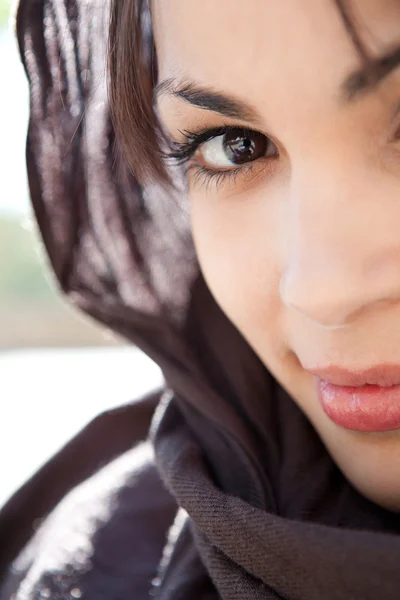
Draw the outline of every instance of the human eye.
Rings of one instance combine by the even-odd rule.
[[[251,171],[256,161],[275,158],[278,154],[278,149],[272,140],[260,132],[240,127],[225,126],[196,132],[185,131],[180,132],[184,138],[183,142],[173,142],[174,149],[166,155],[177,164],[185,165],[186,173],[194,172],[193,184],[214,182],[218,189],[229,177],[230,181],[235,180],[238,176]]]

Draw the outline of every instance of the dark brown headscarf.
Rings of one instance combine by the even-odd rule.
[[[63,291],[83,310],[139,346],[161,366],[169,388],[155,414],[151,433],[160,473],[181,507],[160,570],[155,596],[163,600],[195,599],[258,600],[285,598],[289,600],[398,599],[400,595],[400,558],[399,517],[374,505],[356,492],[332,461],[309,422],[265,368],[213,300],[199,272],[192,245],[185,189],[173,196],[156,183],[143,191],[133,179],[120,178],[115,167],[113,128],[109,116],[106,79],[107,7],[103,0],[22,0],[18,11],[17,28],[21,52],[30,83],[31,109],[27,154],[30,189],[35,212],[52,267]]]

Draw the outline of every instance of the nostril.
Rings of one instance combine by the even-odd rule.
[[[320,293],[313,292],[311,287],[303,284],[300,289],[296,289],[292,282],[290,282],[288,277],[282,277],[279,286],[279,291],[280,297],[284,305],[312,323],[326,329],[337,329],[349,326],[350,317],[355,317],[342,303],[342,307],[338,302],[332,307],[332,300],[327,296],[328,288],[323,289],[321,288]]]
[[[289,309],[313,324],[326,329],[337,329],[347,327],[360,319],[360,316],[385,310],[392,306],[400,306],[400,284],[396,281],[375,281],[375,286],[369,281],[360,281],[356,279],[328,277],[307,278],[306,276],[300,277],[298,272],[282,277],[279,284],[279,292],[282,303]]]
[[[293,305],[288,306],[295,312],[299,314],[304,318],[309,321],[313,324],[323,328],[332,330],[337,329],[341,329],[349,326],[349,322],[336,322],[339,320],[332,318],[330,318],[329,315],[320,315],[310,316],[310,313],[292,304]]]

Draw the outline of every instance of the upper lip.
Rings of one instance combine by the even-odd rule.
[[[332,366],[321,368],[306,368],[307,371],[325,381],[334,385],[359,387],[367,384],[387,387],[400,384],[400,365],[381,364],[361,369],[352,370],[338,366]]]

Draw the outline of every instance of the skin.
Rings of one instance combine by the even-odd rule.
[[[364,433],[348,430],[334,424],[322,410],[309,368],[337,365],[353,370],[388,362],[400,365],[400,218],[400,68],[392,72],[374,91],[364,92],[348,102],[342,95],[343,82],[362,65],[332,0],[288,0],[284,2],[227,0],[154,0],[152,10],[160,79],[187,79],[240,100],[257,113],[257,122],[229,117],[192,105],[165,90],[159,95],[158,107],[161,121],[175,140],[182,141],[180,130],[196,131],[205,127],[244,125],[273,139],[280,156],[256,161],[252,170],[220,184],[201,185],[192,174],[188,176],[193,234],[202,272],[216,300],[268,368],[310,420],[340,469],[363,495],[392,510],[400,511],[400,455],[400,432]],[[400,1],[364,0],[355,20],[363,41],[374,57],[385,53],[400,42]]]

